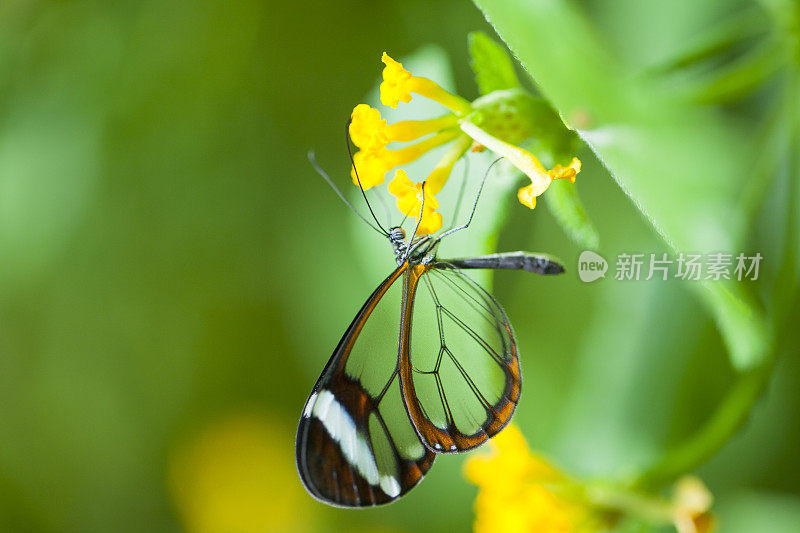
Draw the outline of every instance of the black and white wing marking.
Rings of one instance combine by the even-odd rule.
[[[296,460],[301,479],[308,491],[316,498],[328,504],[347,507],[362,507],[389,503],[406,493],[420,481],[432,465],[435,454],[424,445],[416,433],[404,406],[400,388],[397,341],[399,336],[402,283],[394,284],[408,268],[407,262],[393,272],[370,296],[345,333],[306,402],[298,429],[296,444]]]

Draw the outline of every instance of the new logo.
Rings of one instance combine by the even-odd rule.
[[[608,263],[602,256],[592,251],[586,250],[581,253],[578,260],[578,275],[582,282],[592,282],[604,276],[608,269]]]

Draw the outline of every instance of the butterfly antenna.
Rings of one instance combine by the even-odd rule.
[[[406,214],[405,215],[398,227],[402,227],[408,218],[408,216],[410,215]]]
[[[385,232],[383,232],[366,218],[349,202],[324,169],[320,166],[316,160],[314,151],[310,149],[307,155],[309,160],[309,161],[318,174],[322,177],[335,192],[342,201],[361,219],[374,230],[385,235]]]
[[[461,206],[462,201],[464,196],[467,181],[469,173],[469,160],[465,157],[463,158],[464,164],[464,169],[461,187],[457,200],[450,225],[450,229],[454,228],[456,219]]]
[[[421,187],[422,195],[422,199],[419,216],[416,224],[414,230],[408,240],[408,242],[404,256],[404,260],[407,260],[410,253],[411,246],[418,229],[421,223],[424,211],[425,199],[425,182],[423,182]]]
[[[490,170],[503,158],[501,157],[491,163],[487,169],[482,179],[481,184],[474,203],[471,213],[467,221],[464,225],[448,230],[435,239],[438,242],[444,237],[457,231],[467,228],[470,224],[476,211],[477,205]]]
[[[364,189],[361,183],[356,167],[350,143],[349,133],[349,129],[352,119],[348,118],[345,129],[345,137],[348,154],[350,159],[355,176],[363,197],[370,212],[378,227],[379,227],[383,234],[388,236],[388,232],[379,222],[368,200]]]

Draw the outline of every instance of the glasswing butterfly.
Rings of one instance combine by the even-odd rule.
[[[500,253],[470,258],[442,260],[435,255],[442,238],[469,226],[491,165],[486,171],[468,221],[437,236],[428,235],[408,238],[398,225],[385,230],[366,201],[377,227],[357,212],[309,154],[312,164],[346,204],[364,221],[387,238],[392,245],[398,265],[363,304],[333,352],[303,408],[296,439],[296,461],[301,480],[312,497],[334,506],[356,508],[392,503],[422,481],[438,454],[465,452],[479,446],[509,423],[520,397],[521,379],[517,342],[506,314],[493,297],[462,271],[469,269],[513,269],[548,275],[563,273],[563,267],[548,255],[523,252]],[[383,336],[386,324],[392,324],[395,343],[388,344]]]

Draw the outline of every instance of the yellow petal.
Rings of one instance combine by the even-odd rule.
[[[432,191],[429,185],[425,182],[424,189],[424,198],[425,208],[435,209],[439,209],[439,203],[435,195]],[[422,202],[422,196],[421,191],[419,194],[420,202]],[[422,184],[420,184],[420,189],[422,189]]]
[[[402,64],[394,60],[384,52],[381,59],[385,66],[383,70],[383,81],[380,86],[380,98],[382,104],[395,109],[400,101],[407,103],[412,99],[411,95],[409,83],[412,77],[411,73],[403,68]]]
[[[423,215],[416,232],[416,235],[426,235],[434,233],[443,227],[443,219],[442,214],[426,207],[424,210]],[[427,205],[427,198],[426,203]]]
[[[692,515],[705,512],[710,508],[713,503],[713,495],[698,476],[686,475],[679,479],[675,485],[675,493],[674,498],[676,507],[681,509]]]
[[[426,185],[424,199],[423,197],[421,184],[416,184],[409,190],[398,191],[399,187],[395,187],[395,191],[400,194],[391,193],[397,195],[397,205],[399,210],[404,214],[410,216],[417,217],[424,204],[425,211],[438,209],[439,203]]]
[[[444,89],[432,80],[422,77],[412,76],[408,83],[407,87],[409,91],[419,94],[437,102],[453,111],[460,116],[465,116],[472,112],[473,108],[471,103],[465,99],[449,92]]]
[[[416,234],[420,235],[433,233],[442,228],[442,215],[434,211],[439,208],[439,203],[427,184],[412,182],[403,169],[398,169],[388,187],[389,192],[397,198],[396,203],[399,210],[405,215],[418,218],[422,210],[422,218]],[[424,190],[424,203],[423,200],[423,188]]]
[[[389,142],[386,133],[387,121],[382,119],[379,111],[365,104],[359,104],[354,109],[351,115],[351,122],[349,128],[350,137],[355,145],[362,149],[378,149],[386,146]]]
[[[402,169],[398,169],[395,173],[395,177],[390,182],[388,186],[388,192],[397,198],[397,208],[405,215],[418,217],[421,201],[418,195],[421,189],[418,185],[413,183],[408,177],[406,172]]]
[[[396,204],[400,212],[405,215],[414,217],[418,216],[419,212],[419,207],[420,203],[415,196],[411,195],[406,195],[397,198]]]
[[[427,187],[435,194],[441,191],[444,185],[448,179],[456,162],[470,147],[472,141],[467,135],[462,135],[448,150],[425,181]]]
[[[576,176],[580,171],[581,167],[581,161],[574,156],[571,162],[567,167],[558,164],[552,169],[547,172],[551,179],[568,179],[574,184]]]
[[[354,185],[358,185],[356,177],[356,170],[363,188],[366,190],[384,182],[385,174],[396,167],[413,161],[425,153],[434,148],[451,141],[459,135],[458,130],[454,129],[440,132],[433,136],[398,150],[392,150],[382,147],[361,150],[354,155],[354,168],[350,170]]]
[[[406,142],[412,141],[429,134],[439,132],[445,129],[453,127],[457,125],[457,118],[454,114],[449,114],[444,116],[432,119],[424,120],[415,120],[401,121],[387,126],[385,130],[386,135],[389,141]]]
[[[388,185],[388,191],[393,195],[398,197],[408,195],[410,190],[414,188],[414,185],[408,177],[406,172],[402,169],[398,169],[395,173],[395,175]]]
[[[293,434],[293,428],[284,425],[283,421],[266,413],[240,413],[209,424],[199,433],[180,444],[170,456],[168,466],[168,487],[173,496],[177,513],[183,524],[182,530],[197,533],[212,533],[223,532],[254,533],[268,531],[318,531],[322,525],[316,509],[296,480],[297,475],[292,454],[277,443],[276,436],[289,440]]]
[[[392,152],[384,148],[377,150],[361,150],[354,155],[354,165],[351,171],[351,176],[355,185],[359,186],[359,181],[364,190],[371,188],[384,182],[386,173],[397,165],[395,158]]]
[[[524,205],[530,208],[530,209],[534,209],[536,205],[536,197],[537,195],[533,193],[534,189],[533,185],[529,185],[519,189],[518,192],[518,200]]]

